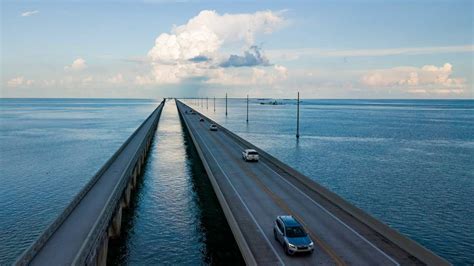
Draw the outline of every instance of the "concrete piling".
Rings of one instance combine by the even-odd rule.
[[[114,216],[113,217],[111,224],[109,227],[108,234],[110,238],[117,238],[120,236],[122,217],[122,208],[119,204],[119,206],[116,211]]]
[[[100,244],[98,249],[97,252],[96,260],[95,261],[97,266],[103,266],[107,265],[108,246],[108,236],[106,232],[105,235],[102,239],[101,244]]]

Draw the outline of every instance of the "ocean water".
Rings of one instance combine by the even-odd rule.
[[[246,124],[246,101],[242,99],[228,99],[228,116],[225,115],[225,99],[216,99],[215,112],[213,99],[200,101],[190,99],[185,101],[234,132],[320,183],[377,218],[457,265],[472,265],[474,259],[474,100],[302,100],[300,107],[300,139],[296,140],[296,100],[279,100],[280,105],[267,105],[268,100],[251,99],[249,103],[249,122]]]

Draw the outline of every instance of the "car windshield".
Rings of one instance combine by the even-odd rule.
[[[303,237],[307,236],[306,232],[304,230],[301,226],[295,226],[293,227],[287,227],[286,230],[286,236],[291,238],[294,237]]]
[[[258,155],[258,153],[254,151],[249,151],[248,154],[251,155]]]

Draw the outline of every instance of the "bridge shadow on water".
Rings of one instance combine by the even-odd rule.
[[[205,237],[204,241],[206,245],[205,255],[205,263],[220,265],[227,265],[231,264],[238,265],[244,265],[245,263],[241,255],[237,244],[213,189],[207,174],[187,130],[183,124],[181,124],[185,132],[184,137],[187,158],[191,165],[193,175],[192,177],[193,187],[197,194],[196,200],[200,211],[201,229]]]
[[[244,261],[205,170],[187,130],[177,113],[172,110],[176,106],[168,106],[168,111],[162,115],[173,116],[174,122],[168,116],[164,122],[175,126],[179,132],[174,132],[175,141],[183,142],[179,146],[183,150],[186,173],[180,173],[181,169],[179,166],[168,166],[177,169],[171,178],[183,177],[188,189],[170,187],[173,183],[160,180],[156,175],[160,175],[161,168],[156,166],[159,162],[160,145],[164,146],[165,142],[159,143],[161,138],[170,137],[160,135],[164,132],[157,131],[143,172],[137,183],[137,189],[132,193],[130,207],[123,210],[122,231],[120,237],[109,242],[108,265],[135,264],[172,264],[176,265],[189,264],[232,265],[245,265]],[[174,229],[175,235],[171,238],[163,226],[149,225],[151,223],[159,223],[162,215],[173,215],[173,210],[161,209],[165,206],[173,209],[173,201],[170,206],[165,203],[157,207],[153,201],[168,200],[159,198],[150,200],[150,197],[157,197],[156,187],[166,186],[177,195],[174,199],[182,200],[178,194],[185,193],[185,201],[178,203],[185,206],[191,216],[190,221],[184,221],[183,231]],[[183,243],[183,249],[191,248],[196,251],[184,251],[179,255],[179,249],[163,249],[167,240],[174,246],[178,243]],[[182,218],[177,216],[175,219],[178,224]],[[190,255],[195,258],[183,258]],[[175,105],[172,101],[167,105]],[[151,250],[159,250],[157,253]],[[150,176],[151,172],[155,176]],[[154,209],[158,209],[159,213]]]

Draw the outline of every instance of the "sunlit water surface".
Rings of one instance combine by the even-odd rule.
[[[127,211],[124,216],[124,233],[118,241],[113,241],[109,247],[109,263],[114,264],[147,265],[193,265],[208,264],[223,265],[244,264],[242,257],[203,167],[189,137],[184,133],[174,101],[168,101],[163,110],[155,137],[137,191],[132,200],[132,208]]]

